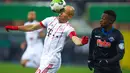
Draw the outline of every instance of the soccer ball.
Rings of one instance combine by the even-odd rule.
[[[51,2],[50,6],[52,11],[57,12],[55,13],[59,13],[63,11],[66,4],[66,2],[64,1],[60,2]]]

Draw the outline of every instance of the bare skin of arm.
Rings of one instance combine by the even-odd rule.
[[[73,35],[72,40],[75,44],[75,45],[82,46],[84,44],[81,43],[82,39],[76,36],[74,36]]]
[[[22,31],[26,32],[36,30],[41,28],[43,27],[39,24],[34,24],[32,25],[20,26],[18,26],[18,28],[21,32]]]

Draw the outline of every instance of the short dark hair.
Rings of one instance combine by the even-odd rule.
[[[113,17],[115,22],[116,18],[116,13],[112,10],[105,10],[104,13],[109,15]]]

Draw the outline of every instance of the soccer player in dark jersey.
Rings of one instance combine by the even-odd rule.
[[[100,27],[93,29],[91,36],[89,48],[89,51],[88,66],[91,71],[94,67],[94,73],[122,73],[120,66],[119,61],[123,58],[125,50],[124,49],[124,40],[122,35],[121,32],[113,27],[113,24],[116,19],[116,15],[114,11],[110,10],[106,10],[102,15],[100,22],[101,27]]]

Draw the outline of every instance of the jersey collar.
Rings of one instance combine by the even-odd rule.
[[[104,28],[101,29],[101,30],[103,34],[107,35],[111,33],[113,31],[114,27],[113,27],[108,31],[106,33]]]

